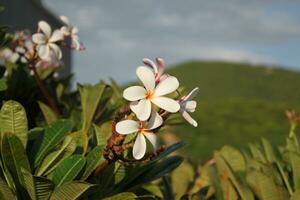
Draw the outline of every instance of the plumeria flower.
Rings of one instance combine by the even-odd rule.
[[[151,104],[153,103],[157,106],[169,112],[173,113],[177,112],[180,108],[180,106],[178,102],[170,98],[163,96],[173,92],[179,87],[179,83],[176,77],[169,76],[158,84],[155,84],[155,76],[152,70],[149,67],[141,66],[137,68],[136,73],[138,77],[144,85],[144,87],[140,86],[132,86],[124,90],[123,95],[124,98],[130,101],[134,101],[130,105],[131,110],[134,112],[139,120],[144,121],[150,117],[151,113]]]
[[[81,47],[78,35],[77,36],[78,31],[79,31],[77,27],[72,25],[71,24],[69,20],[66,16],[60,16],[60,18],[66,25],[61,28],[62,33],[66,36],[70,36],[72,41],[72,48],[77,49],[75,50],[80,50],[81,48]]]
[[[166,65],[164,60],[161,58],[156,58],[155,62],[154,62],[151,60],[147,58],[144,58],[143,60],[144,64],[150,67],[154,70],[155,76],[155,82],[157,83],[165,79],[168,75],[164,74],[165,69],[165,65]]]
[[[49,24],[48,23],[44,21],[39,21],[38,26],[41,31],[41,32],[34,34],[32,37],[33,42],[37,44],[37,48],[38,54],[41,59],[46,59],[49,57],[51,49],[54,52],[58,59],[61,59],[62,55],[62,53],[60,47],[55,43],[62,40],[63,39],[63,35],[61,31],[59,30],[54,30],[53,33],[51,28]]]
[[[31,40],[26,40],[24,43],[24,45],[25,49],[26,49],[24,53],[21,57],[21,62],[23,63],[27,63],[29,59],[30,60],[33,59],[34,55],[34,46]]]
[[[156,142],[157,138],[155,134],[152,131],[162,125],[163,121],[162,117],[156,112],[152,112],[149,122],[139,122],[132,120],[125,120],[117,123],[116,126],[116,131],[120,134],[125,135],[137,132],[137,136],[134,143],[133,150],[133,157],[138,160],[144,157],[144,156],[146,152],[146,138],[148,139],[155,149],[156,147]]]
[[[5,62],[16,63],[18,60],[20,56],[19,55],[17,52],[15,52],[8,48],[4,48],[0,53],[0,59],[4,61]]]
[[[190,115],[189,112],[194,112],[196,108],[197,104],[197,103],[195,100],[191,100],[197,95],[198,92],[198,88],[194,88],[188,95],[183,97],[179,100],[180,106],[180,110],[179,110],[182,114],[182,115],[186,120],[188,122],[195,127],[197,127],[198,124],[197,123]]]

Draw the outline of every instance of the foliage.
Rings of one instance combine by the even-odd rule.
[[[221,147],[226,144],[241,148],[250,142],[254,142],[264,137],[275,144],[281,144],[284,139],[283,132],[287,129],[289,125],[284,119],[284,111],[288,109],[294,109],[300,112],[300,95],[299,91],[300,83],[300,76],[299,72],[286,70],[274,67],[259,65],[255,66],[247,64],[232,63],[208,61],[194,61],[176,65],[168,71],[180,79],[180,83],[190,90],[196,85],[199,87],[199,94],[196,98],[199,109],[195,111],[194,118],[200,123],[196,129],[186,125],[179,126],[173,130],[179,138],[183,138],[188,142],[188,146],[184,149],[184,154],[195,160],[207,160],[212,156],[214,150]]]
[[[274,146],[268,140],[263,138],[260,143],[250,143],[248,149],[239,149],[226,145],[219,150],[214,152],[213,159],[203,165],[199,165],[189,162],[185,162],[171,174],[168,188],[172,199],[205,199],[209,200],[216,199],[225,199],[229,200],[238,199],[252,200],[256,199],[263,200],[274,200],[299,199],[299,184],[300,176],[299,172],[300,160],[300,150],[299,141],[295,133],[296,125],[299,121],[299,118],[289,114],[293,118],[290,118],[291,124],[291,129],[284,146]]]

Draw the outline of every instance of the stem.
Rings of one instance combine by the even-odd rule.
[[[35,79],[40,90],[47,101],[49,105],[59,118],[61,115],[61,114],[56,104],[51,96],[49,92],[40,78],[34,65],[31,65],[30,69],[31,68],[33,70]]]

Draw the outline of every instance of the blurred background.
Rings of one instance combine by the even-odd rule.
[[[4,5],[15,4],[5,11],[20,16],[19,9],[24,1],[43,6],[30,8],[33,14],[44,8],[54,17],[65,14],[80,30],[79,35],[86,51],[76,52],[72,55],[72,70],[75,74],[75,81],[83,83],[96,83],[100,79],[108,80],[111,76],[119,83],[124,84],[136,80],[135,71],[136,67],[142,64],[142,58],[147,57],[152,58],[161,57],[167,60],[169,72],[178,77],[182,85],[187,85],[187,92],[194,87],[199,87],[198,104],[198,110],[193,114],[199,125],[196,129],[187,125],[173,131],[177,133],[178,137],[190,143],[184,151],[190,157],[203,160],[209,158],[213,150],[225,144],[230,144],[241,147],[262,137],[266,137],[276,142],[282,141],[288,130],[288,123],[285,117],[285,110],[290,109],[300,110],[300,0],[187,0],[144,1],[136,0],[119,1],[113,0],[45,0],[41,2],[36,0],[4,0]],[[47,18],[48,14],[42,14],[42,19]],[[25,14],[31,12],[27,10]]]

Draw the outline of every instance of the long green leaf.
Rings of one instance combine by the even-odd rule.
[[[271,177],[269,177],[262,173],[257,171],[252,171],[247,174],[247,181],[251,187],[252,189],[259,198],[259,199],[264,200],[281,200],[279,191]]]
[[[2,178],[0,176],[0,199],[3,200],[15,200],[16,198],[16,197],[13,192]]]
[[[93,150],[92,149],[89,153],[86,158],[86,167],[83,176],[82,175],[81,180],[84,180],[88,178],[89,176],[96,168],[101,162],[103,159],[102,153],[103,149],[103,145],[95,147]]]
[[[48,126],[45,130],[45,135],[44,135],[42,143],[35,158],[35,162],[34,163],[36,168],[42,160],[49,152],[51,150],[62,141],[66,134],[72,130],[73,124],[71,120],[60,120]]]
[[[25,186],[24,176],[22,172],[22,168],[26,169],[27,171],[31,171],[28,159],[23,145],[19,138],[15,135],[4,134],[3,139],[2,137],[1,153],[3,164],[4,165],[6,170],[9,171],[16,185],[16,189],[18,190],[19,196],[23,198],[27,198],[27,193],[24,193],[23,190],[24,184]]]
[[[58,120],[58,118],[55,112],[48,106],[42,102],[38,101],[39,106],[47,123],[47,124],[51,124],[56,121]]]
[[[82,182],[70,182],[62,185],[55,189],[50,198],[50,200],[75,200],[80,199],[80,197],[86,193],[90,188],[94,186],[94,185],[88,183]]]
[[[34,176],[26,170],[22,169],[23,175],[24,173],[25,187],[29,194],[32,200],[45,200],[49,199],[50,195],[52,192],[54,188],[54,184],[49,180],[43,177]]]
[[[2,138],[1,153],[4,166],[5,165],[6,169],[8,169],[12,175],[13,179],[22,185],[23,185],[24,181],[24,178],[21,169],[22,168],[26,169],[27,171],[31,171],[28,159],[24,148],[19,138],[15,135],[4,134],[4,137]]]
[[[64,140],[60,148],[57,150],[53,152],[52,152],[46,156],[42,163],[37,171],[36,175],[39,176],[43,175],[47,170],[51,168],[55,163],[59,162],[60,158],[62,158],[64,153],[66,149],[71,143],[73,139],[71,136],[67,136]]]
[[[5,102],[1,109],[1,133],[11,133],[17,135],[20,139],[25,148],[26,147],[27,141],[27,133],[28,129],[27,118],[26,113],[22,105],[15,101],[10,100],[10,101]]]
[[[124,193],[120,193],[116,195],[109,197],[108,197],[103,200],[136,200],[137,198],[137,197],[134,193],[130,192],[122,192]]]
[[[82,128],[81,130],[84,152],[86,152],[88,144],[88,140],[89,136],[88,135],[88,131],[92,123],[93,118],[104,91],[106,86],[104,82],[101,82],[97,84],[92,86],[93,85],[79,85],[78,88],[80,93],[82,108]]]
[[[80,172],[84,166],[86,162],[84,157],[81,155],[74,155],[64,160],[58,165],[53,174],[53,175],[52,179],[55,185],[58,186],[62,185],[64,183],[72,181]]]

